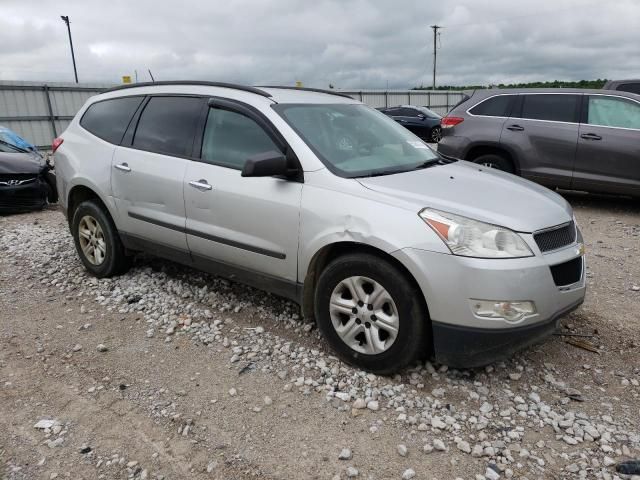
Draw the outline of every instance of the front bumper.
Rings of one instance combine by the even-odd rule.
[[[47,203],[48,185],[42,178],[38,177],[34,181],[22,185],[12,186],[0,186],[0,213],[14,213],[25,212],[38,209],[42,209]]]
[[[407,267],[417,281],[425,297],[429,311],[433,333],[433,352],[436,360],[454,367],[470,367],[481,366],[504,357],[549,335],[555,330],[559,318],[577,307],[583,302],[586,290],[584,257],[581,258],[581,270],[577,281],[569,285],[556,286],[550,267],[574,260],[582,255],[579,246],[575,244],[558,251],[543,255],[537,247],[531,235],[521,234],[536,256],[516,259],[483,259],[463,257],[410,248],[397,251],[393,255]],[[501,301],[531,301],[535,303],[536,313],[513,323],[504,319],[492,319],[476,316],[472,309],[474,299]]]

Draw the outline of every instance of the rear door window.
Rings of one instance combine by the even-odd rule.
[[[587,123],[591,125],[625,128],[640,129],[640,105],[636,102],[618,97],[598,95],[589,96],[588,106]]]
[[[419,117],[417,116],[421,113],[415,109],[411,108],[402,108],[401,111],[400,116],[411,117]]]
[[[523,94],[521,118],[539,120],[566,122],[577,123],[580,96],[568,94]]]
[[[120,143],[132,117],[142,101],[144,97],[140,96],[130,96],[126,97],[118,98],[96,102],[87,109],[80,121],[80,125],[90,132],[106,141],[117,145]]]
[[[504,117],[508,117],[510,114],[515,95],[499,95],[487,99],[483,101],[469,110],[472,115],[481,116]]]
[[[190,156],[197,125],[203,106],[204,98],[182,96],[168,97],[157,96],[159,97],[151,97],[141,114],[134,136],[133,143],[134,148],[170,155],[181,156]]]

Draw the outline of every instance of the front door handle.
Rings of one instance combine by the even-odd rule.
[[[525,128],[519,125],[514,124],[514,125],[507,126],[506,128],[511,131],[523,131],[524,129]]]
[[[201,179],[197,181],[191,181],[190,180],[189,185],[199,190],[204,191],[212,190],[212,185],[208,184],[208,183],[205,179]]]
[[[115,168],[124,172],[130,172],[131,170],[131,169],[126,162],[123,163],[114,165],[114,169]]]
[[[602,137],[596,134],[592,133],[584,133],[586,134],[581,134],[580,137],[586,140],[601,140],[602,138]]]

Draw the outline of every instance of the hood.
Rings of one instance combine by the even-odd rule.
[[[37,174],[41,172],[45,165],[44,159],[38,155],[33,153],[8,153],[0,152],[0,174]]]
[[[571,207],[561,196],[544,187],[516,176],[484,167],[465,161],[458,161],[453,163],[399,174],[357,179],[363,186],[377,192],[415,204],[416,212],[425,207],[430,207],[511,229],[520,232],[531,232],[568,222],[573,216]]]

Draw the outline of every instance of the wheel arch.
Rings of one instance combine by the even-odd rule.
[[[105,212],[115,224],[114,217],[108,205],[93,188],[84,184],[76,184],[68,191],[66,208],[67,212],[67,220],[70,228],[72,224],[74,211],[81,202],[91,199],[95,200],[104,208]]]
[[[464,158],[466,160],[472,161],[482,155],[489,154],[497,154],[502,156],[509,160],[513,164],[515,172],[519,175],[521,174],[520,164],[515,154],[510,149],[499,143],[482,143],[478,144],[474,144],[469,147],[465,153]]]
[[[385,251],[373,246],[362,243],[350,241],[340,241],[325,245],[314,254],[309,264],[300,295],[302,313],[304,318],[310,320],[315,320],[314,309],[314,295],[318,279],[322,271],[332,260],[346,254],[353,253],[367,253],[386,260],[399,269],[420,292],[420,299],[427,313],[428,319],[428,304],[416,279],[407,267],[399,260]]]

